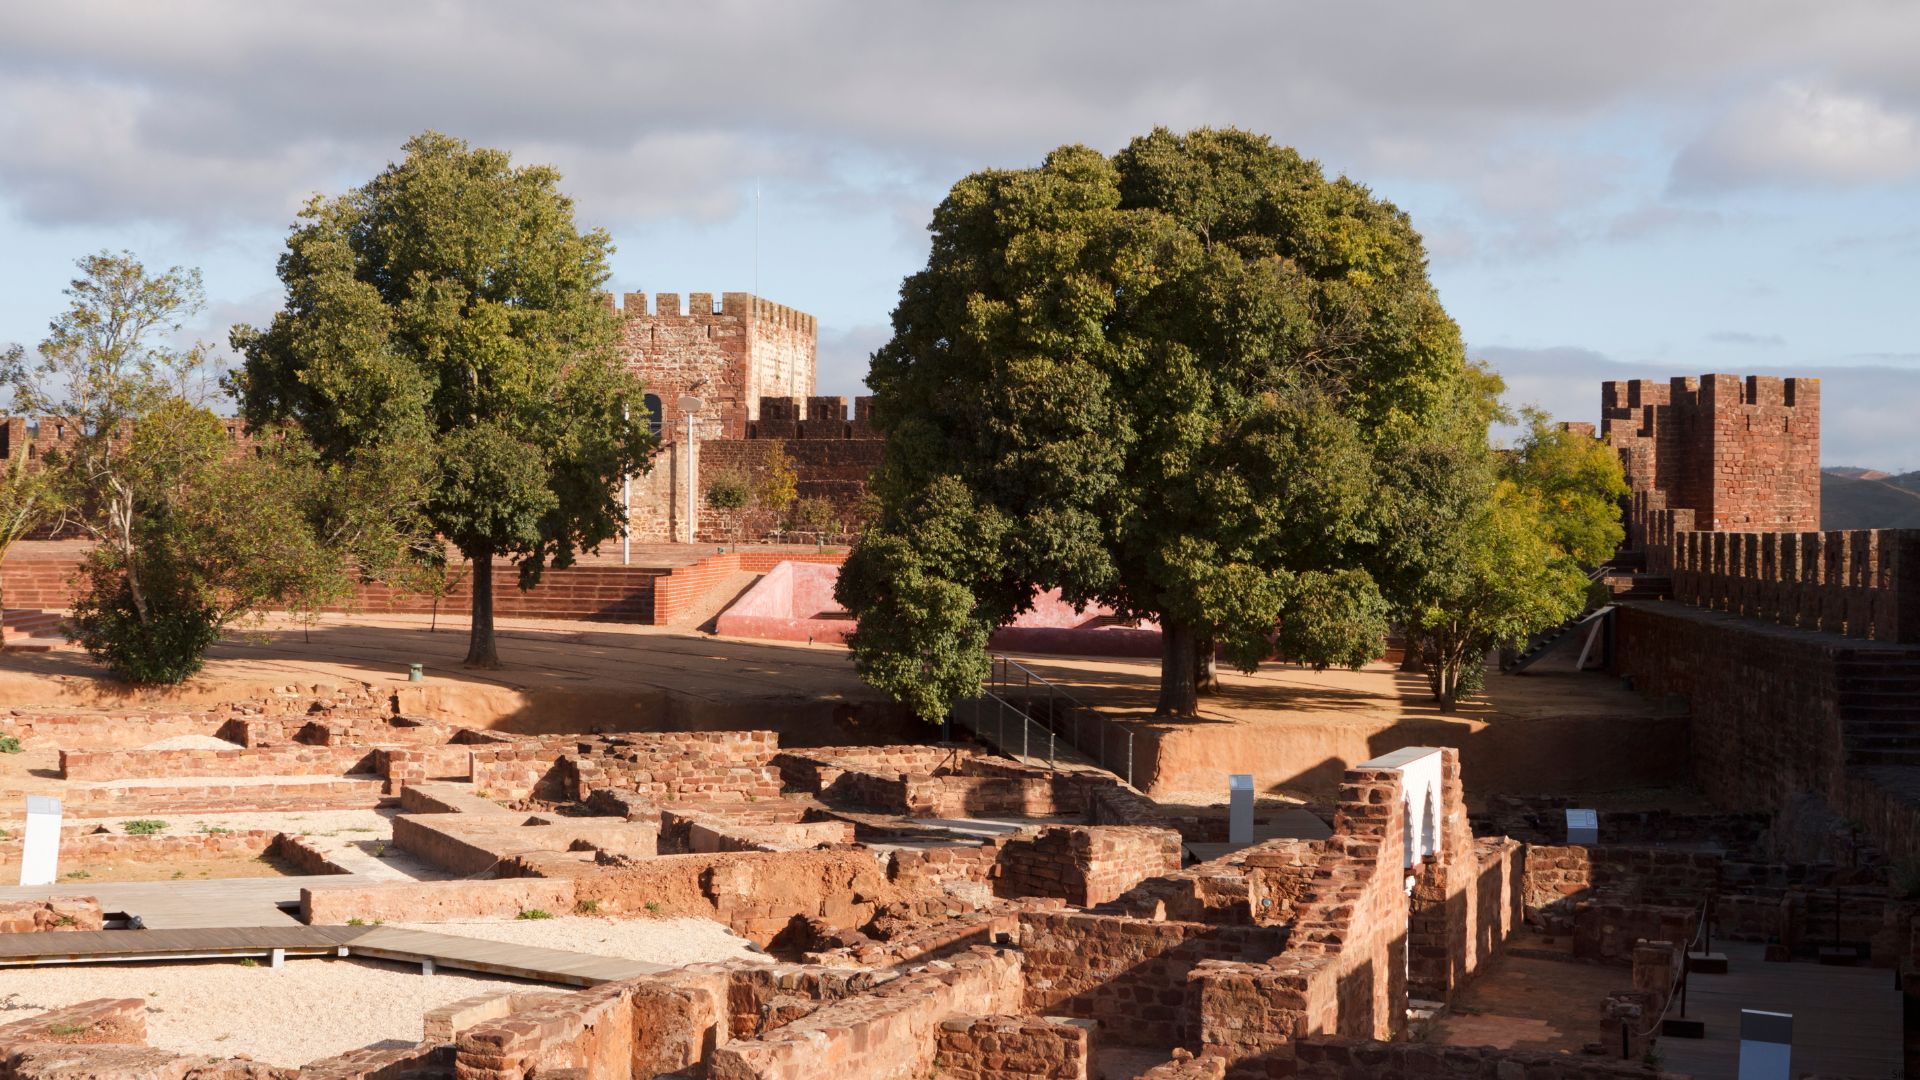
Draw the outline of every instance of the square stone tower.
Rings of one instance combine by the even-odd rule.
[[[1651,509],[1692,509],[1696,530],[1751,532],[1816,531],[1820,530],[1819,379],[1712,375],[1672,379],[1667,385],[1646,379],[1603,383],[1601,434],[1619,453],[1636,503]]]
[[[622,348],[627,364],[645,380],[648,406],[665,442],[684,438],[685,422],[677,401],[685,394],[694,393],[706,402],[696,423],[696,439],[744,438],[750,421],[757,420],[761,397],[812,397],[816,388],[817,322],[812,315],[742,292],[726,292],[717,311],[711,293],[691,293],[684,311],[678,293],[659,293],[650,312],[645,293],[631,292],[624,299]]]

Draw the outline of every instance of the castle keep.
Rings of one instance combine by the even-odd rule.
[[[1601,436],[1618,450],[1637,507],[1644,510],[1692,510],[1694,528],[1704,531],[1816,531],[1820,526],[1819,419],[1819,379],[1771,378],[1711,374],[1659,382],[1651,380],[1609,381],[1602,386]],[[1639,537],[1629,535],[1629,545],[1638,546]]]
[[[678,293],[657,293],[650,311],[645,292],[626,293],[623,306],[615,310],[611,294],[606,297],[608,308],[622,314],[622,349],[629,368],[642,376],[647,384],[646,400],[656,428],[667,435],[684,430],[685,417],[677,402],[687,393],[702,397],[705,405],[695,423],[699,437],[742,438],[750,421],[758,419],[761,397],[789,398],[811,396],[815,390],[817,322],[812,315],[742,292],[723,293],[717,309],[711,293],[690,293],[685,311]]]
[[[830,507],[834,534],[856,525],[868,475],[878,463],[882,444],[870,426],[870,398],[856,398],[850,413],[846,397],[816,395],[817,322],[812,315],[745,293],[724,293],[717,311],[710,293],[692,293],[683,312],[678,294],[658,293],[649,311],[646,294],[634,292],[617,309],[610,294],[605,302],[623,316],[622,347],[627,364],[646,384],[645,403],[663,447],[650,474],[634,479],[631,518],[634,540],[647,541],[737,542],[777,538],[784,533],[784,507],[709,507],[705,489],[721,475],[753,482],[782,454],[794,469],[798,498],[820,500]],[[692,454],[687,449],[687,419],[679,400],[690,393],[704,402],[694,421]],[[694,487],[694,522],[687,521],[688,485]]]

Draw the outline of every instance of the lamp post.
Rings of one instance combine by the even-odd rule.
[[[686,489],[685,504],[687,523],[686,543],[692,544],[696,542],[697,521],[695,517],[696,493],[694,454],[694,424],[696,415],[705,403],[696,395],[688,394],[680,397],[677,403],[686,417]]]
[[[622,486],[623,516],[622,525],[622,566],[630,565],[631,555],[631,532],[630,528],[631,510],[631,480],[630,471],[623,469]],[[630,423],[630,409],[623,405],[623,423]]]

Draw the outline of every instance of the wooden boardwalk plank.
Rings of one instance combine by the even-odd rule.
[[[1717,976],[1692,974],[1688,995],[1688,1016],[1706,1021],[1707,1037],[1702,1040],[1663,1038],[1659,1040],[1665,1070],[1690,1074],[1701,1079],[1737,1076],[1740,1009],[1786,1012],[1793,1015],[1792,1073],[1868,1077],[1899,1076],[1904,1063],[1902,997],[1893,987],[1892,973],[1882,969],[1822,966],[1803,962],[1765,962],[1761,945],[1715,941],[1715,947],[1729,956],[1729,974]],[[1678,1016],[1677,1003],[1669,1014]]]
[[[660,964],[391,927],[310,927],[290,922],[286,926],[84,931],[0,934],[0,966],[222,956],[259,956],[280,948],[292,955],[332,955],[344,944],[352,955],[412,962],[433,961],[436,966],[535,980],[589,986],[669,970]]]
[[[67,882],[49,886],[0,887],[0,900],[30,900],[69,896],[97,896],[103,911],[121,912],[140,917],[147,928],[224,927],[300,925],[280,904],[298,904],[301,888],[318,883],[337,885],[351,882],[351,875],[319,875],[258,878],[149,882]]]
[[[349,944],[351,953],[403,960],[432,960],[439,966],[533,979],[587,985],[633,978],[669,969],[659,965],[630,960],[390,927],[372,927]]]

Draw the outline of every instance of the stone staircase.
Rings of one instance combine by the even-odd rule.
[[[1848,650],[1835,659],[1840,716],[1849,765],[1920,765],[1920,650]]]
[[[65,643],[69,639],[64,625],[65,616],[56,612],[25,609],[8,609],[0,617],[0,624],[4,625],[5,648],[19,651],[45,651]]]

